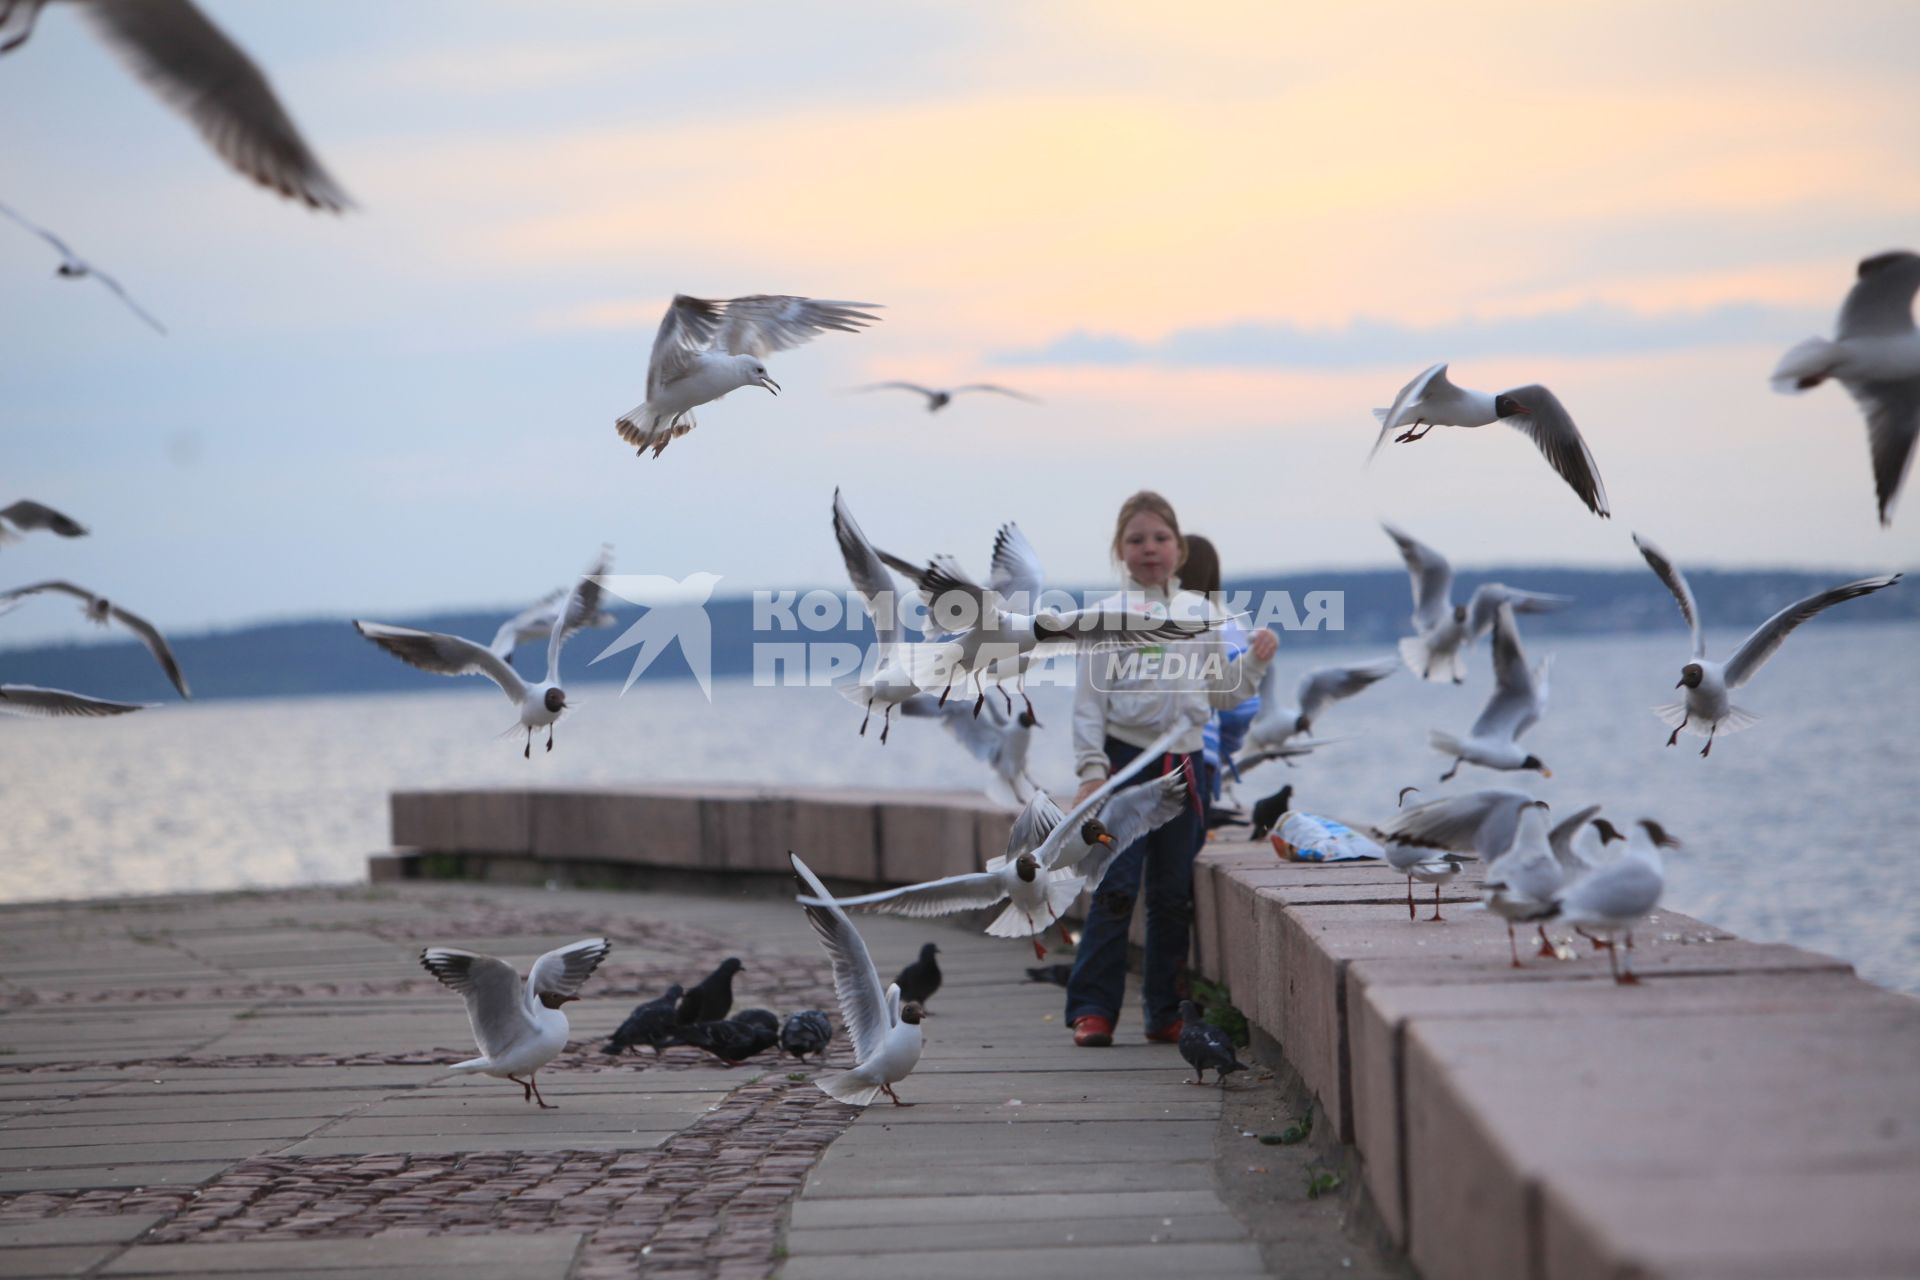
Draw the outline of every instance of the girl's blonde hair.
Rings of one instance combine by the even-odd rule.
[[[1176,573],[1185,563],[1188,552],[1187,540],[1181,532],[1177,516],[1170,502],[1155,491],[1141,490],[1125,500],[1120,508],[1111,545],[1111,552],[1115,561],[1121,560],[1124,533],[1128,524],[1135,516],[1144,512],[1155,516],[1165,522],[1174,531],[1181,560],[1175,567]]]

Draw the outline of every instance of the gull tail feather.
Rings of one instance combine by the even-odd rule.
[[[1000,938],[1016,938],[1029,937],[1044,930],[1045,922],[1034,922],[1017,903],[1009,902],[1001,914],[988,925],[985,931],[988,936]]]
[[[1837,345],[1823,338],[1815,337],[1804,340],[1785,353],[1770,376],[1770,384],[1775,391],[1790,394],[1812,389],[1831,376],[1838,356]]]
[[[1080,895],[1085,883],[1084,878],[1069,869],[1059,869],[1052,873],[1051,881],[1048,887],[1048,906],[1050,914],[1057,919],[1066,913]]]
[[[827,1095],[843,1103],[864,1107],[872,1104],[881,1094],[881,1087],[861,1077],[856,1069],[817,1079],[813,1082]]]
[[[1436,730],[1430,732],[1429,738],[1430,744],[1435,750],[1454,757],[1461,757],[1465,755],[1465,743],[1454,735]]]
[[[1403,661],[1415,676],[1424,680],[1443,683],[1451,681],[1454,676],[1454,663],[1446,663],[1440,671],[1432,669],[1434,660],[1430,648],[1425,639],[1419,636],[1406,636],[1398,642],[1399,653]]]
[[[446,1069],[458,1073],[478,1073],[485,1072],[491,1069],[493,1065],[492,1060],[486,1057],[480,1057],[449,1065]]]
[[[1681,727],[1684,721],[1684,731],[1692,736],[1707,737],[1710,732],[1716,736],[1724,736],[1743,731],[1751,727],[1760,719],[1758,715],[1738,706],[1729,706],[1727,715],[1715,724],[1697,717],[1689,719],[1684,702],[1657,705],[1653,710],[1657,717],[1669,727]]]

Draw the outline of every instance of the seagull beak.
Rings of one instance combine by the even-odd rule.
[[[1676,682],[1675,689],[1678,689],[1684,686],[1685,682],[1684,677],[1680,681]]]
[[[780,387],[778,383],[769,376],[764,376],[759,380],[759,384],[777,396],[780,392]]]
[[[1112,848],[1115,842],[1111,834],[1103,833],[1096,837],[1097,842]]]
[[[1551,769],[1543,765],[1540,770],[1540,772],[1543,778],[1551,779],[1553,775]]]

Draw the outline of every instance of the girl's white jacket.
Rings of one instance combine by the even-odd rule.
[[[1183,717],[1191,728],[1168,749],[1176,754],[1201,751],[1204,725],[1215,709],[1230,709],[1256,693],[1267,664],[1246,651],[1230,657],[1222,633],[1216,630],[1194,640],[1130,651],[1104,651],[1080,655],[1072,726],[1076,774],[1081,780],[1105,778],[1110,771],[1104,744],[1108,736],[1137,747],[1146,747]],[[1194,593],[1145,586],[1123,576],[1123,589],[1101,604],[1154,602],[1181,617],[1204,617],[1211,611],[1206,599]],[[1169,672],[1168,657],[1178,652],[1180,670]]]

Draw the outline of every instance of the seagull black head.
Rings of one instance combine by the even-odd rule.
[[[1530,411],[1523,403],[1510,393],[1503,393],[1495,397],[1494,408],[1495,413],[1498,418],[1505,418],[1525,415]]]
[[[1595,818],[1592,824],[1600,839],[1603,846],[1609,843],[1626,839],[1625,835],[1604,818]]]
[[[916,1002],[907,1002],[901,1007],[900,1018],[903,1023],[910,1025],[917,1025],[921,1022],[923,1015],[922,1006]]]
[[[1036,858],[1030,853],[1023,853],[1015,862],[1016,874],[1021,881],[1031,883],[1037,878],[1039,871],[1039,864]]]
[[[1090,846],[1097,843],[1113,847],[1114,839],[1098,818],[1089,818],[1083,823],[1080,833],[1081,841]]]
[[[559,687],[547,689],[543,699],[546,710],[551,713],[558,713],[563,710],[566,704],[564,692]]]
[[[1467,621],[1468,611],[1467,606],[1463,604],[1455,604],[1453,611],[1454,621],[1458,624],[1463,624]]]
[[[1523,770],[1532,770],[1537,771],[1545,778],[1552,778],[1552,771],[1537,756],[1528,755],[1519,767]]]
[[[1681,677],[1675,688],[1685,687],[1691,689],[1700,687],[1704,674],[1704,670],[1700,663],[1694,662],[1685,665],[1682,670]]]

